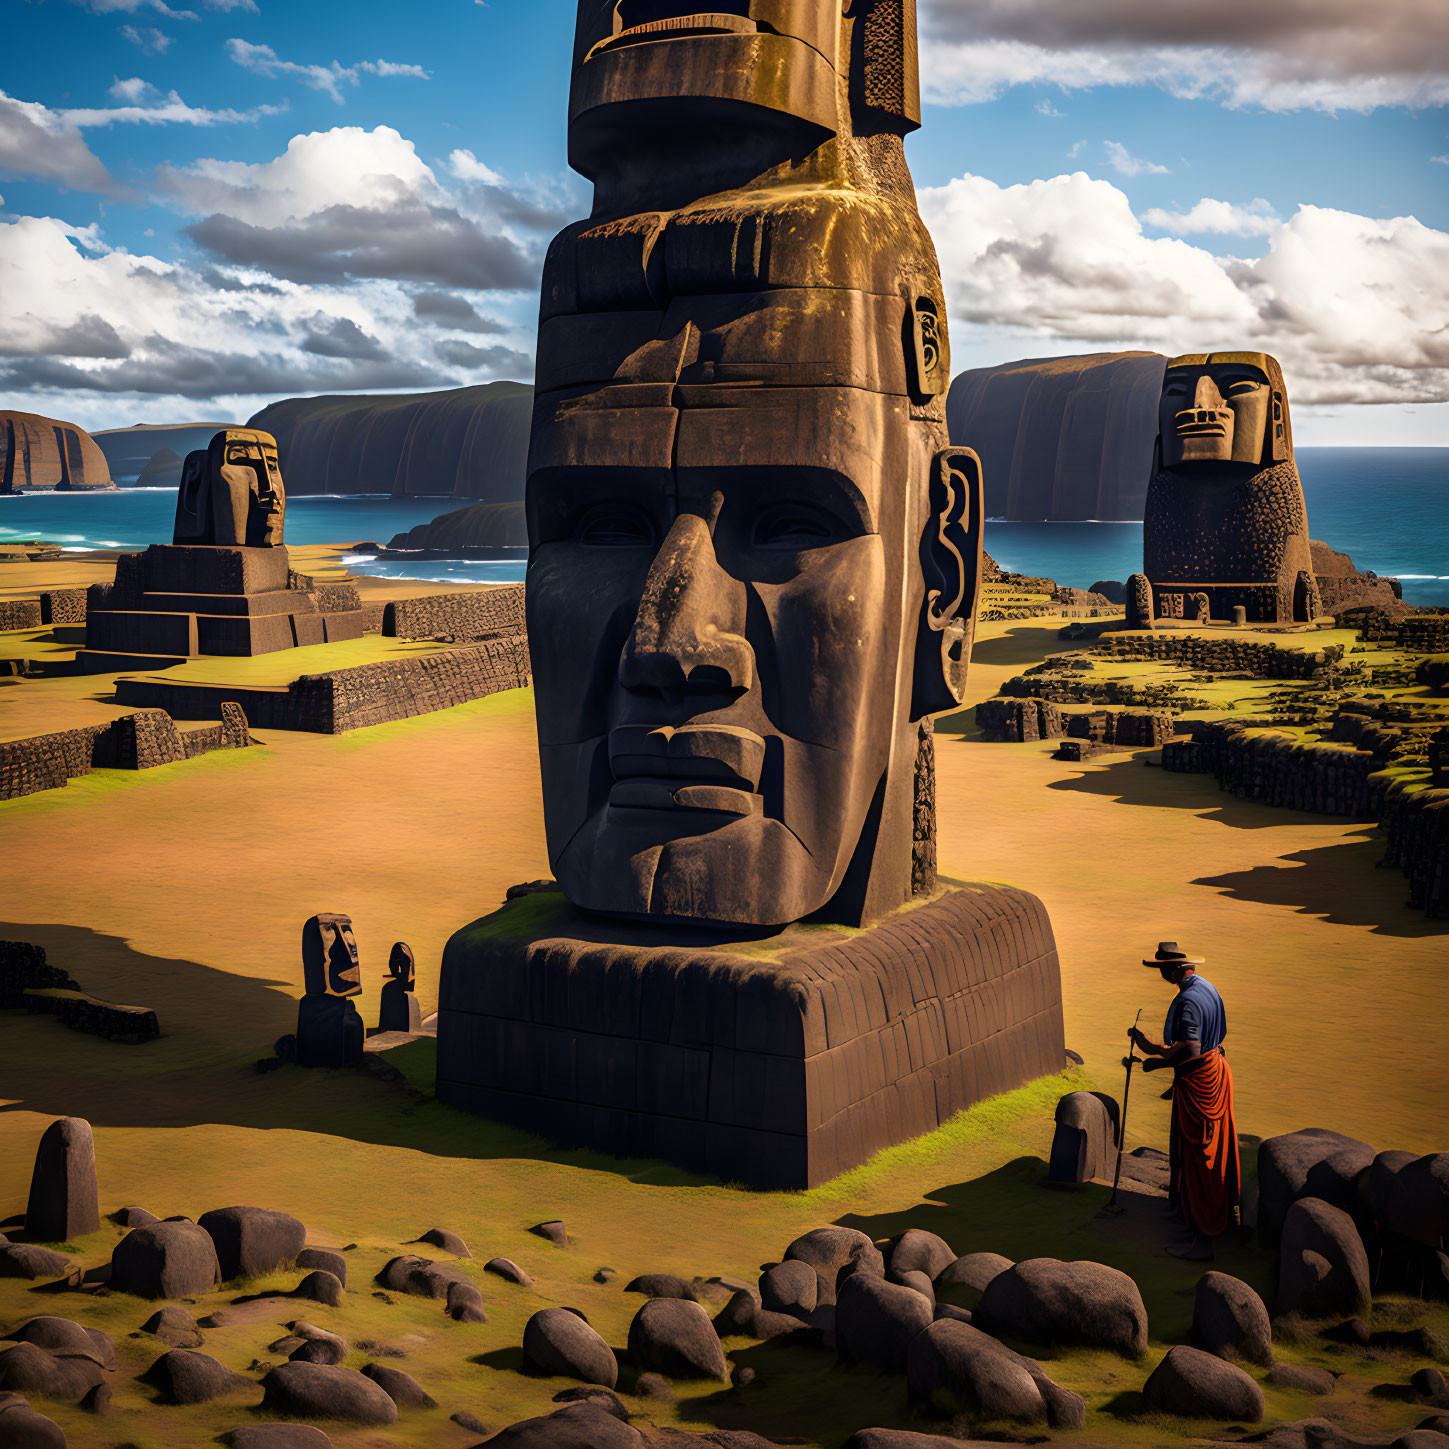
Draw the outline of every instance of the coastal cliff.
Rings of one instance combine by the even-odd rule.
[[[0,410],[0,493],[15,493],[33,489],[90,490],[114,487],[106,458],[90,434],[74,424],[35,414]]]

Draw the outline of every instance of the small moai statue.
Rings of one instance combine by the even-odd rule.
[[[1139,573],[1130,576],[1127,585],[1126,624],[1129,629],[1142,629],[1151,630],[1155,628],[1155,607],[1152,585],[1145,574]]]
[[[1244,628],[1247,624],[1247,615],[1245,606],[1241,605],[1234,605],[1232,612],[1232,622],[1235,628]]]
[[[65,1242],[99,1230],[100,1220],[93,1136],[90,1124],[84,1119],[70,1117],[54,1120],[42,1136],[36,1155],[25,1218],[26,1233],[40,1242]]]
[[[1204,593],[1198,592],[1191,595],[1191,601],[1194,619],[1197,623],[1206,624],[1210,622],[1210,605],[1208,596]]]
[[[416,972],[413,952],[406,943],[396,942],[392,948],[389,960],[390,979],[382,985],[378,1032],[403,1032],[414,1033],[421,1030],[421,1014],[415,991]]]
[[[303,1067],[338,1067],[357,1064],[362,1058],[365,1027],[353,1001],[361,992],[361,977],[357,946],[350,917],[338,914],[320,914],[309,919],[303,929],[303,963],[306,994],[299,1004],[296,1049],[296,1062]]]

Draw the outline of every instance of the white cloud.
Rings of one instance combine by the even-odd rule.
[[[345,67],[335,60],[326,65],[299,63],[281,59],[271,46],[255,44],[233,37],[226,42],[229,57],[244,69],[266,77],[291,76],[307,87],[325,93],[340,105],[344,100],[342,85],[357,87],[362,73],[388,77],[430,78],[430,73],[419,65],[382,60],[361,62]]]
[[[1449,165],[1449,154],[1435,156],[1430,158],[1432,163],[1439,164]]]
[[[1132,155],[1124,145],[1115,141],[1106,141],[1104,145],[1109,165],[1119,173],[1127,176],[1168,174],[1168,167]]]
[[[75,108],[55,113],[64,123],[81,128],[100,128],[118,124],[166,125],[175,124],[209,127],[226,124],[249,124],[262,117],[280,114],[286,110],[285,106],[259,106],[247,111],[229,109],[217,110],[187,105],[176,91],[163,94],[147,82],[133,78],[123,81],[118,80],[110,89],[111,96],[133,102],[127,105],[105,108]]]
[[[1210,198],[1202,198],[1188,212],[1171,212],[1157,207],[1143,212],[1143,221],[1148,226],[1178,235],[1191,234],[1210,234],[1252,236],[1271,236],[1283,223],[1270,203],[1259,197],[1242,206]]]
[[[128,24],[121,27],[119,32],[122,37],[141,48],[147,55],[163,55],[172,43],[172,38],[154,27],[136,27]]]
[[[196,21],[200,18],[194,11],[173,9],[161,0],[72,0],[72,4],[78,4],[95,14],[110,14],[114,13],[135,14],[142,11],[153,11],[168,19]]]
[[[0,90],[0,177],[35,179],[64,188],[116,195],[122,190],[100,159],[91,151],[74,122],[38,103],[19,100]]]
[[[1042,98],[1036,103],[1035,110],[1044,117],[1053,119],[1062,117],[1064,113],[1057,109],[1050,99]]]
[[[460,180],[480,182],[490,186],[498,186],[504,184],[503,179],[498,173],[477,158],[472,151],[464,149],[456,149],[449,155],[449,168]]]
[[[1142,347],[1173,353],[1242,348],[1267,350],[1285,365],[1294,400],[1305,404],[1438,402],[1449,399],[1449,236],[1409,218],[1379,220],[1305,205],[1271,233],[1267,254],[1252,260],[1222,257],[1173,237],[1147,238],[1125,195],[1110,183],[1078,173],[1006,188],[972,174],[920,192],[921,207],[937,241],[960,368],[985,351],[994,359],[1031,353]]]
[[[1206,7],[1195,0],[1002,0],[927,0],[921,11],[923,82],[928,99],[959,104],[991,100],[1015,84],[1052,84],[1069,90],[1108,85],[1157,85],[1179,97],[1209,97],[1229,106],[1257,106],[1276,111],[1303,109],[1367,111],[1379,106],[1427,107],[1449,103],[1449,22],[1443,0],[1401,0],[1369,7],[1356,0],[1218,0]]]

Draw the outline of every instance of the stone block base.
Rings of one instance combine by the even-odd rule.
[[[1065,1050],[1058,960],[1049,918],[1037,897],[1009,887],[968,884],[907,907],[865,931],[801,925],[762,939],[585,920],[557,892],[526,896],[455,934],[445,950],[440,987],[437,1089],[439,1099],[561,1140],[623,1155],[651,1156],[750,1186],[795,1189],[819,1185],[891,1144],[931,1131],[961,1109],[1064,1068]]]

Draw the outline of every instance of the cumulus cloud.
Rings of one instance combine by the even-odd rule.
[[[1256,260],[1219,256],[1175,237],[1147,237],[1125,194],[1110,183],[1077,173],[1006,188],[972,174],[920,192],[921,208],[936,238],[959,355],[988,341],[997,358],[1086,345],[1102,349],[1145,347],[1172,353],[1245,348],[1271,351],[1283,361],[1296,400],[1309,404],[1449,401],[1449,236],[1408,217],[1381,220],[1305,205],[1270,233],[1268,251]]]
[[[75,123],[37,103],[21,101],[0,90],[0,177],[40,180],[63,188],[116,195],[121,189],[99,158],[90,150]]]
[[[1146,226],[1178,235],[1195,234],[1210,234],[1252,236],[1270,236],[1283,225],[1273,206],[1261,197],[1242,205],[1205,197],[1186,212],[1174,212],[1155,207],[1144,212],[1142,218]]]
[[[1108,163],[1115,171],[1127,176],[1134,176],[1146,174],[1164,175],[1169,173],[1170,167],[1134,156],[1130,153],[1124,144],[1114,141],[1106,141],[1104,145]]]
[[[392,278],[473,290],[527,290],[536,284],[540,264],[537,243],[512,228],[519,207],[493,205],[464,211],[462,199],[443,187],[409,141],[387,126],[372,131],[343,127],[294,137],[281,157],[257,164],[204,160],[186,168],[164,167],[158,175],[159,187],[177,206],[202,218],[186,230],[200,246],[231,264],[260,268],[295,281],[336,282],[348,277]]]
[[[138,27],[128,24],[119,28],[122,37],[140,48],[148,55],[164,55],[172,43],[172,38],[155,27]]]
[[[475,307],[464,296],[442,291],[428,291],[415,294],[412,301],[414,316],[439,328],[476,333],[500,333],[507,330],[503,324],[479,314]]]
[[[1071,90],[1106,85],[1157,85],[1178,96],[1215,99],[1229,106],[1258,106],[1277,111],[1302,109],[1367,111],[1379,106],[1425,107],[1449,103],[1449,31],[1444,0],[1397,0],[1390,5],[1366,6],[1359,0],[1217,0],[1207,7],[1194,0],[1070,0],[927,0],[921,11],[923,81],[928,98],[954,104],[991,100],[1016,84],[1050,84]]]
[[[227,40],[227,51],[231,59],[244,69],[269,78],[291,76],[304,86],[328,94],[338,105],[344,102],[343,85],[358,87],[362,73],[384,77],[406,77],[429,80],[431,74],[419,65],[384,60],[359,62],[345,67],[335,60],[326,65],[294,62],[280,58],[272,47],[251,43],[239,38]]]
[[[496,373],[506,373],[514,377],[525,377],[532,373],[533,359],[520,351],[502,346],[481,348],[460,340],[448,339],[438,343],[435,350],[438,357],[451,365],[472,370],[486,368]]]

